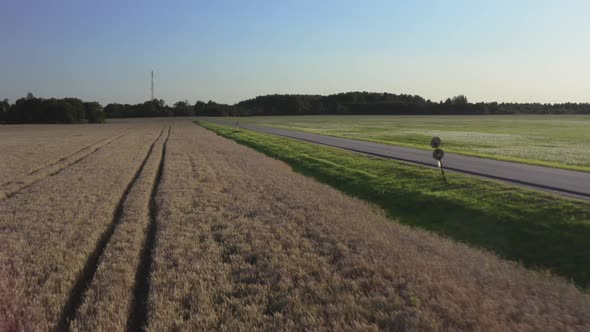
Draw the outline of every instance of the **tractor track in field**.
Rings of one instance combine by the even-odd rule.
[[[31,172],[27,175],[33,175],[43,170],[58,164],[68,159],[85,150],[90,149],[94,146],[97,146],[106,141],[107,141],[112,138],[117,136],[118,135],[114,135],[107,137],[97,141],[82,148],[68,155],[63,157],[58,160],[47,165],[42,166]],[[122,134],[124,134],[129,131],[131,130],[129,130]]]
[[[168,133],[163,145],[162,151],[156,177],[151,190],[150,199],[149,212],[150,220],[146,237],[141,253],[140,263],[137,270],[135,278],[135,288],[133,294],[133,300],[130,314],[127,323],[127,331],[140,331],[143,327],[147,325],[148,317],[148,297],[150,288],[149,277],[153,261],[153,253],[157,230],[157,216],[159,208],[157,201],[157,194],[160,184],[166,159],[167,144],[171,133],[171,125],[168,129]]]
[[[0,188],[6,187],[13,184],[22,184],[22,185],[13,189],[10,189],[5,192],[0,191],[0,201],[10,198],[27,188],[47,178],[57,175],[80,162],[127,135],[133,131],[133,128],[115,137],[111,136],[81,149],[57,161],[42,167],[28,174],[28,176],[17,181],[11,181],[0,185]],[[111,138],[113,138],[105,144],[99,145],[86,154],[68,163],[67,160],[73,156],[90,147],[104,142]],[[50,170],[53,166],[57,166],[61,163],[65,164],[54,170]]]
[[[141,174],[147,162],[153,151],[154,147],[163,135],[166,128],[163,128],[157,137],[151,144],[147,153],[119,200],[115,208],[112,221],[107,227],[99,239],[94,250],[87,260],[76,281],[61,312],[59,320],[56,329],[58,331],[65,331],[69,330],[69,322],[73,320],[79,307],[82,303],[83,297],[95,274],[101,258],[116,228],[120,224],[126,199],[133,186]],[[113,143],[114,140],[106,144]]]
[[[114,139],[90,152],[90,153],[85,155],[80,158],[75,160],[71,163],[64,167],[54,172],[50,173],[50,176],[54,176],[61,173],[62,172],[68,168],[82,161],[88,157],[99,151],[103,148],[107,146],[121,138],[131,132],[131,130]]]

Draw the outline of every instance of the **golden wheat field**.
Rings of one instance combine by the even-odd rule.
[[[189,118],[117,120],[103,125],[48,125],[0,126],[0,331],[73,330],[77,331],[262,330],[525,331],[590,331],[590,294],[551,274],[533,271],[485,252],[395,222],[377,208],[296,173],[286,165],[193,124]]]

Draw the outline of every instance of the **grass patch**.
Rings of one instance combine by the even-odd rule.
[[[199,121],[197,123],[225,137],[255,149],[267,155],[288,163],[294,170],[330,185],[350,195],[374,203],[384,209],[389,216],[405,224],[426,229],[468,244],[492,251],[504,258],[520,262],[526,266],[537,269],[546,269],[563,276],[588,289],[590,284],[590,205],[584,202],[567,200],[552,195],[506,185],[491,181],[455,174],[448,174],[449,184],[444,184],[437,170],[414,166],[394,161],[360,155],[336,149],[275,136]]]
[[[497,115],[493,116],[271,116],[238,118],[241,123],[292,130],[325,135],[348,138],[423,149],[430,149],[429,142],[434,135],[442,138],[445,151],[466,155],[545,166],[590,172],[590,133],[587,129],[590,125],[590,117],[581,115]]]

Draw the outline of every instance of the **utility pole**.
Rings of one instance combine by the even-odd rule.
[[[154,90],[154,72],[152,69],[151,74],[151,100],[154,100],[155,99]]]

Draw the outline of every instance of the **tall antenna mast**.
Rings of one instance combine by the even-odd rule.
[[[154,100],[155,99],[154,90],[154,72],[152,69],[151,74],[151,100]]]

